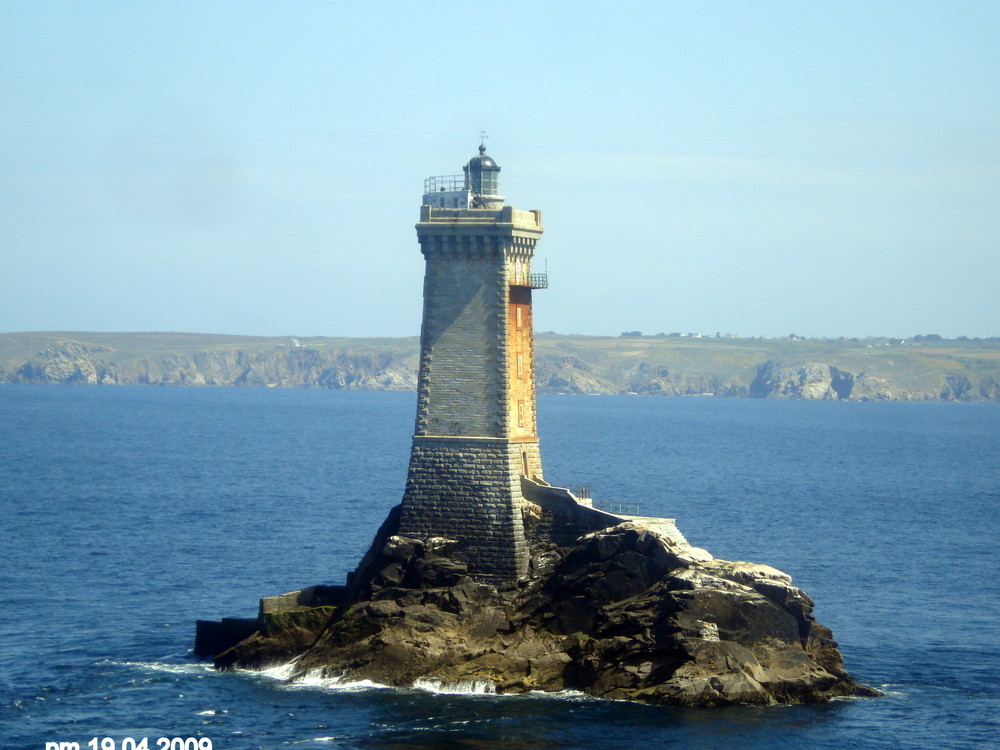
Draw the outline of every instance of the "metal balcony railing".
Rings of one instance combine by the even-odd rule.
[[[548,273],[531,273],[522,276],[521,280],[513,282],[513,286],[520,286],[535,289],[548,289]]]

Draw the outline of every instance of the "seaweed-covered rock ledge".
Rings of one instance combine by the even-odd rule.
[[[650,529],[627,523],[587,534],[569,546],[539,545],[533,551],[530,575],[517,583],[497,586],[473,579],[464,563],[454,557],[455,543],[445,539],[418,540],[391,534],[391,521],[345,587],[318,587],[263,601],[258,620],[199,624],[197,653],[214,656],[218,669],[259,668],[295,660],[293,680],[308,674],[347,681],[364,680],[404,687],[419,681],[451,685],[484,681],[498,692],[577,690],[601,698],[683,706],[825,702],[836,697],[880,695],[877,690],[858,684],[847,674],[831,632],[812,617],[813,601],[784,574],[770,566],[714,559],[702,550],[684,547]]]

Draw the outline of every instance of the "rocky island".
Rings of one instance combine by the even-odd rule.
[[[199,623],[198,653],[213,657],[217,669],[261,669],[294,660],[292,680],[316,675],[350,682],[364,680],[400,687],[429,684],[447,689],[468,687],[499,693],[575,690],[600,698],[680,706],[714,706],[731,704],[820,703],[837,697],[879,696],[878,691],[857,683],[848,675],[831,632],[812,617],[813,601],[783,573],[769,566],[722,560],[630,521],[589,533],[566,545],[540,544],[532,549],[529,574],[517,582],[498,585],[471,577],[467,564],[455,557],[456,541],[439,538],[420,540],[392,534],[396,509],[347,586],[318,587],[262,600],[258,619]]]
[[[496,692],[577,690],[601,698],[687,706],[824,702],[837,697],[877,695],[848,676],[831,633],[812,617],[813,602],[785,574],[769,566],[720,560],[687,542],[672,519],[636,516],[595,507],[591,498],[545,482],[538,434],[532,292],[548,287],[547,274],[532,272],[533,249],[543,234],[540,210],[516,211],[499,194],[499,166],[481,148],[458,177],[428,177],[416,230],[426,264],[415,425],[404,497],[384,522],[370,549],[344,585],[315,587],[261,600],[257,619],[198,623],[195,653],[212,657],[218,669],[261,668],[290,662],[293,679],[315,675],[343,681],[369,680],[386,685],[474,686]],[[667,382],[669,372],[652,373]]]

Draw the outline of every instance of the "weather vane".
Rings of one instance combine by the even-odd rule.
[[[481,147],[485,148],[485,141],[488,137],[487,133],[484,129],[480,131],[481,143]]]

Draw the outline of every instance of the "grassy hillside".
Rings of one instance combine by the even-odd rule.
[[[1000,400],[1000,339],[946,340],[934,336],[905,341],[894,339],[766,339],[620,336],[614,337],[567,336],[548,333],[537,335],[537,383],[541,392],[597,393],[700,394],[786,398],[840,398],[890,400]],[[0,382],[64,382],[306,386],[368,388],[410,388],[415,385],[419,338],[261,337],[179,333],[30,332],[0,334]]]
[[[250,352],[266,352],[301,347],[329,350],[338,349],[396,352],[419,346],[418,338],[393,338],[267,337],[214,334],[159,332],[123,333],[58,331],[60,332],[34,332],[0,333],[0,368],[28,360],[39,352],[65,341],[85,343],[102,349],[105,357],[111,361],[122,361],[208,351],[219,351],[237,349]]]
[[[820,362],[847,371],[887,380],[904,390],[923,393],[937,386],[944,375],[960,373],[976,381],[1000,379],[1000,339],[974,340],[937,340],[905,341],[883,338],[857,339],[765,339],[666,337],[590,337],[543,334],[538,336],[538,352],[576,358],[593,364],[609,379],[640,364],[659,366],[685,373],[695,373],[723,383],[753,380],[760,365],[767,362],[776,362],[790,367]]]

